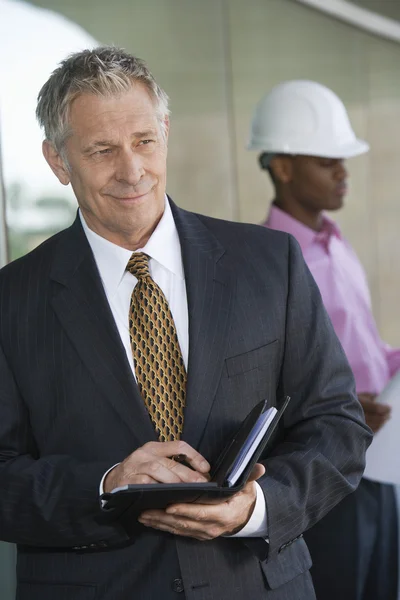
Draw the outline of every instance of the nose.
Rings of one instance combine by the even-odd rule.
[[[144,169],[141,157],[131,150],[120,152],[117,165],[115,176],[118,181],[133,186],[139,183],[140,180],[144,173]]]
[[[348,173],[346,165],[344,160],[338,160],[335,171],[335,176],[339,181],[343,181],[347,179],[348,175]]]

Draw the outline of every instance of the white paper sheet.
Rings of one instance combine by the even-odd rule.
[[[389,382],[377,399],[377,402],[388,404],[392,407],[391,419],[376,433],[366,455],[367,461],[364,477],[376,481],[384,483],[400,484],[400,370]]]
[[[228,486],[233,486],[237,481],[245,469],[267,431],[278,411],[275,407],[270,407],[259,416],[250,433],[242,449],[239,453],[226,478]]]

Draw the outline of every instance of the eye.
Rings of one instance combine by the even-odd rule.
[[[155,142],[155,140],[149,139],[144,139],[146,140],[141,140],[139,143],[139,145],[147,145],[153,142]]]
[[[105,149],[98,150],[92,153],[92,156],[96,158],[97,157],[106,155],[111,153],[113,149],[109,148],[103,148]]]
[[[327,168],[334,167],[336,163],[336,161],[331,159],[325,159],[320,161],[320,165]]]

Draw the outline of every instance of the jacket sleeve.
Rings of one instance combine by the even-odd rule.
[[[323,305],[319,291],[304,261],[298,243],[289,235],[289,280],[286,311],[286,330],[285,347],[280,382],[281,393],[293,397],[284,416],[284,431],[279,443],[265,461],[266,475],[258,481],[265,494],[268,518],[269,559],[274,558],[283,549],[321,518],[343,498],[357,487],[365,466],[365,452],[372,438],[371,432],[365,423],[361,407],[355,394],[354,380],[349,365]]]
[[[118,525],[99,525],[98,520],[101,513],[99,501],[99,484],[104,473],[112,465],[103,462],[83,464],[72,457],[64,455],[50,455],[43,458],[37,458],[37,452],[30,428],[29,415],[3,351],[0,345],[0,487],[1,491],[0,508],[0,539],[18,544],[48,547],[103,547],[126,540],[127,536]]]

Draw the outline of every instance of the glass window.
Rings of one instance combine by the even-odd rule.
[[[0,43],[1,55],[8,58],[0,62],[0,116],[4,179],[7,210],[6,215],[8,227],[10,258],[14,259],[26,253],[52,234],[69,225],[75,217],[76,201],[70,186],[63,188],[49,168],[41,152],[41,143],[43,135],[35,118],[36,101],[39,90],[59,61],[71,52],[99,44],[79,26],[54,12],[13,0],[0,0]]]

